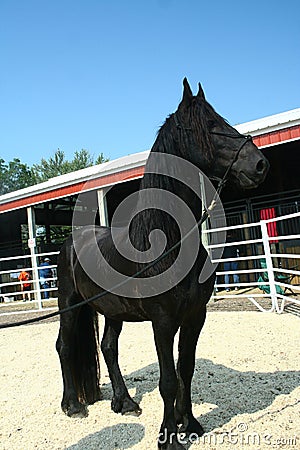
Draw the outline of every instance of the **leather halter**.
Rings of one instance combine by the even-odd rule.
[[[210,179],[218,181],[218,185],[217,190],[215,197],[220,194],[225,185],[228,180],[229,174],[235,162],[237,161],[241,151],[248,142],[252,142],[252,136],[250,135],[235,134],[223,132],[218,132],[210,131],[209,134],[217,135],[234,139],[243,139],[242,143],[235,154],[226,170],[222,178],[217,177],[213,177]],[[192,131],[192,127],[183,127],[180,123],[177,116],[176,111],[173,115],[174,123],[175,121],[176,128],[182,131]]]

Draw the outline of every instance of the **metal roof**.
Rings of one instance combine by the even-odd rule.
[[[141,177],[144,172],[144,168],[150,151],[144,151],[116,159],[105,163],[49,179],[48,181],[0,196],[0,213],[68,196],[93,189],[100,188],[114,184]],[[235,127],[240,133],[253,135],[256,146],[262,148],[297,139],[300,139],[300,108],[236,125]]]
[[[250,134],[253,136],[255,136],[279,130],[284,128],[288,128],[292,127],[296,125],[300,125],[300,108],[295,109],[291,110],[285,112],[265,117],[240,124],[234,126],[240,133],[245,134]]]

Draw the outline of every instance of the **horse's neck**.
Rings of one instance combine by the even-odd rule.
[[[134,222],[132,240],[148,242],[150,231],[157,229],[162,230],[166,237],[169,246],[173,245],[181,238],[180,234],[180,217],[186,215],[186,207],[191,211],[197,221],[200,219],[201,211],[201,201],[197,195],[183,183],[172,177],[160,174],[165,172],[163,167],[157,167],[157,173],[153,173],[152,170],[148,173],[146,164],[146,169],[145,174],[141,182],[140,193],[140,199],[137,206],[137,210],[140,211],[138,219]],[[176,209],[179,220],[174,220],[165,211],[169,209],[169,214],[174,209],[176,201]],[[157,146],[153,155],[155,159],[155,153],[159,153]],[[175,160],[174,164],[180,164],[180,161]],[[174,169],[180,170],[180,166]],[[149,159],[152,157],[151,151]],[[170,192],[171,197],[167,196]],[[161,162],[161,159],[156,159]]]

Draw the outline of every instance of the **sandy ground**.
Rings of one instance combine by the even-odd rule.
[[[1,330],[0,335],[1,362],[0,373],[1,381],[0,402],[1,406],[0,429],[0,450],[50,450],[66,449],[70,450],[157,449],[156,441],[162,416],[162,403],[158,390],[158,366],[150,323],[125,324],[120,341],[120,359],[121,367],[131,394],[141,405],[143,412],[140,417],[122,416],[110,411],[111,387],[103,359],[101,382],[104,399],[89,407],[89,416],[85,419],[72,419],[65,416],[60,409],[62,383],[59,363],[55,348],[55,343],[58,331],[58,320],[54,322]],[[198,449],[259,449],[282,448],[300,449],[300,377],[299,364],[300,322],[298,317],[288,314],[279,315],[254,312],[223,312],[213,311],[209,314],[198,344],[196,367],[193,384],[193,404],[195,416],[199,419],[207,434],[193,443],[185,442],[185,448]]]

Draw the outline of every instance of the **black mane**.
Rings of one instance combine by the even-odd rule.
[[[184,158],[193,159],[191,153],[191,133],[193,142],[200,148],[203,155],[208,161],[212,160],[214,148],[210,132],[214,126],[221,127],[228,124],[227,120],[220,116],[208,102],[203,98],[200,100],[197,96],[193,96],[190,106],[186,108],[179,106],[176,112],[168,116],[164,123],[160,128],[157,134],[157,138],[152,147],[151,152],[156,152],[174,154],[178,154]]]
[[[156,201],[150,189],[155,187],[162,192],[167,191],[178,194],[194,213],[195,221],[199,221],[202,211],[202,206],[200,198],[190,188],[174,178],[152,172],[153,168],[161,170],[161,161],[156,163],[155,154],[159,153],[178,156],[188,161],[194,161],[193,151],[199,152],[199,160],[201,160],[201,170],[207,170],[213,160],[213,146],[210,133],[211,127],[224,125],[225,120],[204,100],[194,96],[188,109],[180,105],[177,111],[169,116],[159,130],[147,161],[144,176],[141,181],[139,195],[143,190],[149,201]],[[147,251],[150,247],[149,236],[152,230],[160,229],[165,235],[167,240],[166,251],[182,238],[178,226],[172,217],[164,211],[147,208],[135,216],[130,227],[130,237],[133,244],[139,251]],[[167,267],[171,266],[178,253],[178,249],[150,270],[151,274],[164,271]]]

